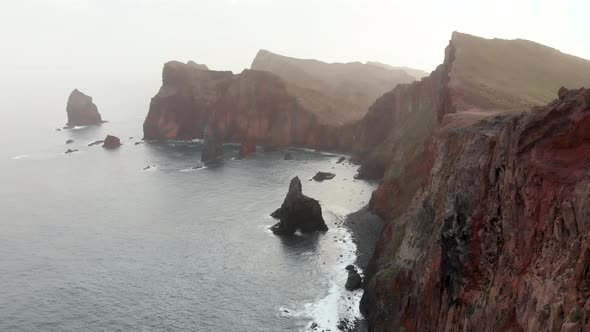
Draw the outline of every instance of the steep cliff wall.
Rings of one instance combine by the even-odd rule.
[[[278,147],[293,145],[301,146],[334,148],[337,143],[336,136],[333,129],[320,124],[316,115],[302,107],[294,96],[289,94],[282,80],[271,73],[252,70],[246,70],[237,76],[229,72],[210,71],[199,66],[172,61],[165,64],[163,72],[163,84],[157,95],[152,99],[149,112],[144,123],[144,135],[146,139],[187,139],[202,138],[205,124],[215,123],[223,142],[243,142],[248,141],[267,146]]]
[[[521,115],[504,115],[484,120],[472,126],[441,127],[435,134],[435,159],[427,185],[414,198],[407,210],[386,226],[378,246],[371,271],[374,275],[367,288],[362,308],[375,331],[395,331],[403,327],[408,331],[491,331],[495,330],[536,331],[578,330],[583,326],[590,328],[590,237],[590,90],[569,90],[560,90],[560,99]]]

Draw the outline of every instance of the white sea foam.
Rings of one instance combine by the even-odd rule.
[[[317,330],[329,329],[333,331],[338,331],[337,326],[342,319],[346,319],[351,322],[360,317],[359,305],[363,291],[359,289],[352,292],[346,290],[344,286],[346,282],[348,274],[345,268],[356,260],[356,246],[352,240],[352,235],[346,227],[338,227],[339,221],[344,219],[345,216],[350,213],[346,208],[338,206],[327,206],[324,213],[331,214],[338,224],[332,224],[329,233],[330,239],[334,238],[338,240],[334,244],[339,250],[339,254],[336,260],[330,269],[325,274],[328,281],[328,290],[325,296],[313,302],[307,303],[303,303],[298,309],[292,310],[287,308],[279,307],[280,314],[284,316],[294,317],[308,320],[308,322],[303,330],[310,330],[309,328],[314,321],[318,326]],[[363,273],[360,268],[358,273]],[[288,313],[283,311],[288,309]]]
[[[30,156],[31,155],[26,155],[26,154],[24,155],[20,155],[12,157],[11,159],[16,160],[29,158]]]

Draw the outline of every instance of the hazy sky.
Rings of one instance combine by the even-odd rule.
[[[25,117],[32,112],[61,122],[68,93],[76,87],[92,95],[106,118],[112,119],[133,111],[143,115],[148,107],[150,97],[156,93],[161,81],[162,63],[173,59],[183,61],[191,60],[208,65],[212,69],[239,72],[249,66],[257,51],[262,48],[293,57],[312,58],[330,62],[379,61],[393,65],[403,65],[431,71],[442,61],[445,48],[453,30],[486,37],[525,38],[554,47],[564,52],[590,59],[590,1],[586,0],[422,0],[121,0],[0,0],[0,92],[0,112],[12,111]]]
[[[443,49],[454,30],[486,37],[519,38],[530,39],[585,58],[590,58],[590,0],[498,0],[494,1],[454,0],[449,1],[345,0],[120,0],[1,0],[0,31],[2,46],[0,62],[14,70],[76,70],[103,71],[118,70],[139,71],[156,66],[159,72],[162,63],[170,59],[193,60],[216,69],[227,69],[237,72],[249,66],[258,49],[263,48],[290,56],[341,62],[374,60],[396,65],[405,65],[430,71],[442,61]]]

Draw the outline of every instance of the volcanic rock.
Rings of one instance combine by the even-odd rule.
[[[285,154],[283,159],[286,160],[292,160],[293,158],[292,154],[288,152],[286,153]]]
[[[335,177],[335,174],[328,172],[322,172],[320,171],[316,173],[312,179],[319,182],[332,179]]]
[[[92,101],[92,97],[88,96],[76,89],[75,88],[69,96],[66,109],[68,118],[67,126],[70,127],[76,126],[99,125],[103,123],[100,113],[98,111],[97,106]]]
[[[302,185],[298,177],[294,177],[291,181],[289,186],[289,190],[283,203],[280,208],[280,212],[275,211],[273,214],[278,215],[281,220],[270,229],[277,235],[289,235],[295,233],[298,229],[303,233],[307,233],[317,231],[327,231],[328,229],[323,218],[321,207],[318,201],[302,194]]]
[[[67,149],[69,150],[65,151],[65,154],[69,154],[75,152],[79,151],[77,150],[79,149]]]
[[[66,144],[70,144],[74,142],[74,140],[70,139],[69,138],[66,142]]]
[[[106,149],[114,149],[118,148],[121,144],[120,140],[118,137],[110,135],[107,135],[103,143],[102,147]]]
[[[345,161],[347,159],[343,156],[341,156],[337,161],[336,163],[339,164]]]

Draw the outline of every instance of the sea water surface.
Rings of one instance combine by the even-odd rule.
[[[225,146],[225,163],[220,167],[191,169],[200,164],[201,142],[141,143],[142,114],[118,115],[115,120],[102,126],[55,131],[65,120],[65,109],[62,118],[38,123],[21,130],[12,130],[6,122],[2,128],[11,134],[0,150],[0,331],[305,331],[314,321],[323,329],[335,331],[339,318],[358,316],[358,302],[361,292],[345,292],[346,265],[353,263],[355,247],[347,230],[341,226],[344,217],[367,203],[373,184],[354,180],[355,167],[347,163],[337,164],[338,155],[291,149],[295,160],[283,161],[284,151],[262,152],[243,160],[232,159],[237,155],[237,146]],[[329,232],[281,238],[273,235],[267,228],[276,222],[268,215],[282,204],[290,179],[295,176],[301,177],[304,194],[320,200]],[[122,138],[123,146],[111,152],[88,143],[104,138],[108,133]],[[322,182],[308,181],[318,170],[336,173],[335,179]],[[71,154],[63,154],[68,149],[80,150]]]

